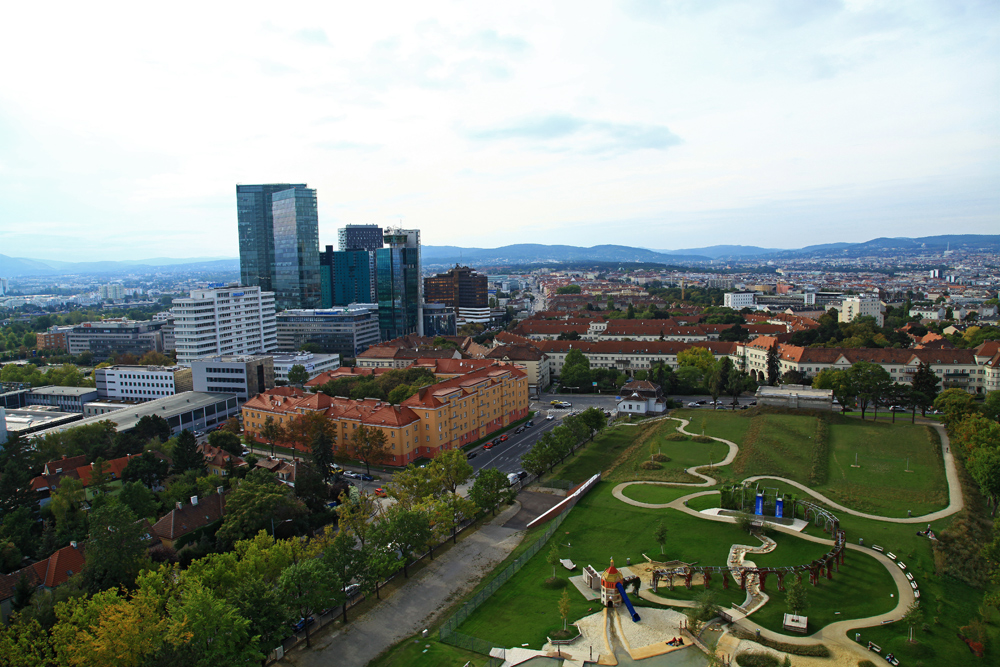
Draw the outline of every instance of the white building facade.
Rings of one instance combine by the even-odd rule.
[[[275,350],[277,346],[274,293],[263,292],[256,286],[233,285],[192,290],[189,297],[173,300],[174,333],[178,364],[189,365],[196,359],[207,356],[256,354]]]
[[[736,310],[740,310],[744,308],[755,308],[755,293],[751,292],[728,292],[724,294],[724,307],[730,308]]]
[[[192,390],[192,372],[190,368],[153,366],[113,366],[94,370],[94,375],[99,400],[117,400],[133,402],[143,402],[171,396],[183,392]]]
[[[274,381],[288,383],[288,374],[293,366],[300,365],[304,367],[311,379],[328,370],[338,369],[340,365],[340,356],[336,354],[324,354],[305,352],[291,354],[273,354]]]
[[[869,316],[874,317],[878,326],[880,327],[884,326],[884,320],[885,306],[876,294],[861,294],[863,295],[845,297],[842,301],[842,305],[839,311],[839,322],[850,322],[861,316]]]

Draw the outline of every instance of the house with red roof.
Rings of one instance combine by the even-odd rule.
[[[32,587],[38,589],[50,590],[64,583],[72,576],[81,572],[84,564],[84,549],[73,541],[69,546],[60,549],[47,558],[22,569],[6,575],[0,575],[0,609],[4,625],[8,622],[17,585],[23,575]]]

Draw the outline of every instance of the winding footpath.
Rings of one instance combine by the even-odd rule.
[[[752,632],[759,631],[762,637],[790,644],[808,644],[832,642],[860,656],[870,657],[870,653],[846,635],[848,631],[855,628],[874,627],[900,619],[916,598],[905,574],[892,559],[869,548],[847,543],[847,549],[876,559],[890,572],[897,589],[897,603],[894,609],[888,612],[860,619],[848,619],[828,624],[810,636],[786,635],[763,628],[746,617],[738,621],[739,626]],[[850,509],[795,481],[786,478],[766,475],[750,477],[745,481],[765,479],[777,480],[798,488],[838,512],[873,520],[901,524],[925,523],[950,516],[962,510],[964,506],[956,463],[950,449],[950,441],[942,424],[929,424],[939,432],[949,494],[949,505],[944,509],[916,517],[896,518],[870,514]],[[674,509],[705,520],[733,523],[738,522],[735,517],[704,514],[687,506],[691,499],[716,493],[712,491],[695,492],[667,503],[645,503],[625,496],[624,489],[633,484],[652,484],[676,487],[704,488],[718,484],[715,479],[698,471],[709,464],[689,467],[686,472],[705,481],[698,483],[641,481],[619,483],[612,491],[614,497],[630,505],[650,509]],[[834,541],[805,534],[788,527],[772,524],[773,529],[808,541],[830,546]],[[732,463],[740,449],[735,443],[721,438],[711,438],[729,446],[728,456],[716,465],[723,466]],[[691,606],[689,601],[669,600],[656,596],[655,601],[680,606]],[[685,430],[690,421],[674,417],[681,424],[676,430],[688,435],[695,435]]]

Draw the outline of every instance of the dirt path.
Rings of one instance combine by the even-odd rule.
[[[490,522],[466,537],[411,578],[408,583],[368,612],[339,630],[313,637],[313,649],[306,649],[304,642],[276,664],[286,667],[326,667],[330,665],[341,667],[363,667],[384,651],[432,624],[443,611],[468,592],[514,550],[524,536],[524,532],[502,526],[521,509],[516,505],[500,514]]]

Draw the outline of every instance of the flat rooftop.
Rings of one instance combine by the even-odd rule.
[[[20,409],[6,409],[5,414],[6,428],[9,433],[20,433],[25,434],[47,429],[62,424],[67,424],[81,420],[81,413],[61,412],[50,410],[34,410],[26,408]]]
[[[198,392],[183,392],[175,395],[128,406],[123,409],[100,415],[91,416],[72,424],[62,425],[46,430],[45,434],[65,431],[72,427],[96,423],[102,421],[112,421],[116,426],[116,430],[123,431],[133,428],[142,417],[156,415],[167,418],[230,400],[239,400],[235,394]]]
[[[59,396],[80,397],[85,396],[97,392],[97,389],[93,387],[72,387],[50,386],[45,386],[32,389],[31,393],[37,395]]]

